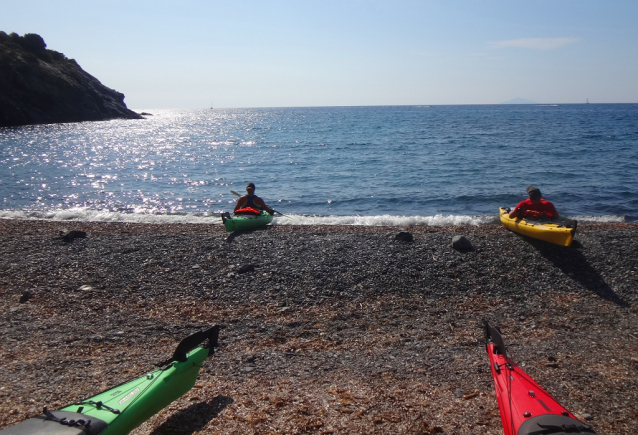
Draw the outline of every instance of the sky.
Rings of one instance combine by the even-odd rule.
[[[638,103],[638,1],[632,0],[262,0],[0,0],[0,30],[10,33],[36,33],[43,37],[49,49],[62,52],[107,86],[125,94],[125,103],[133,110],[148,109],[333,106],[498,104],[518,97],[540,103]]]

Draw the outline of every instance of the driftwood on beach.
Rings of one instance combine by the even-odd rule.
[[[572,247],[564,248],[526,239],[495,225],[472,227],[395,227],[277,226],[249,233],[227,235],[221,225],[153,225],[0,220],[0,428],[13,424],[49,408],[66,405],[140,373],[170,355],[179,340],[204,325],[223,324],[221,347],[214,360],[207,361],[194,389],[136,430],[136,434],[322,433],[497,434],[503,433],[482,338],[482,323],[486,318],[502,329],[513,357],[554,397],[577,416],[592,415],[589,423],[601,434],[632,434],[638,422],[638,266],[638,224],[582,224]],[[459,251],[451,246],[454,235],[465,236],[473,249]],[[73,230],[86,237],[61,239]],[[396,237],[403,230],[413,237]]]

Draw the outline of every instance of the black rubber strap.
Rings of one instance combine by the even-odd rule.
[[[84,426],[85,427],[89,427],[91,423],[91,420],[77,419],[79,420],[69,420],[65,417],[59,418],[57,417],[48,410],[47,407],[44,407],[43,413],[45,416],[45,420],[57,422],[63,425],[74,427]]]

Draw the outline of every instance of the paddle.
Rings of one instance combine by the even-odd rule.
[[[243,196],[237,192],[233,190],[230,190],[230,192],[238,197],[239,197]],[[273,212],[277,213],[282,216],[286,216],[284,214],[276,210],[273,209],[272,208]]]

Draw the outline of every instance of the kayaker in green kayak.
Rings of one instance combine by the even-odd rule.
[[[249,207],[259,210],[263,210],[267,211],[271,216],[276,212],[265,203],[262,199],[254,194],[255,190],[255,184],[251,182],[246,186],[247,194],[238,198],[237,202],[234,209],[234,213],[241,209]]]

